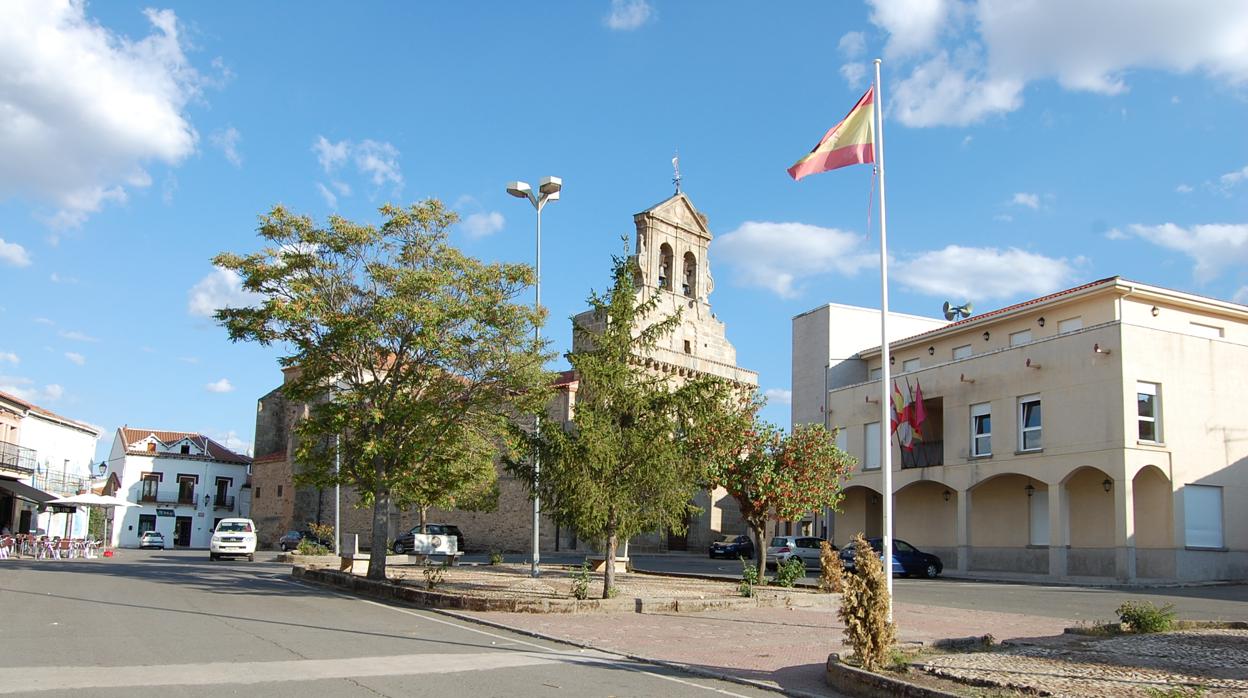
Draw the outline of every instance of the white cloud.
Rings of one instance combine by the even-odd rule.
[[[56,272],[52,272],[49,277],[49,280],[53,283],[74,285],[80,283],[80,279],[72,276],[63,276]]]
[[[374,186],[380,187],[388,183],[393,184],[396,190],[403,186],[404,180],[398,160],[400,153],[392,143],[367,139],[355,144],[348,139],[335,143],[319,135],[311,148],[326,175],[333,175],[350,160],[354,163],[356,171],[370,180]],[[337,207],[338,196],[349,196],[352,192],[349,184],[337,179],[331,179],[330,188],[317,182],[317,190],[331,208]]]
[[[465,217],[459,226],[469,238],[477,239],[491,235],[502,230],[505,224],[504,216],[498,212],[490,212],[486,213],[474,213]]]
[[[108,202],[126,201],[126,188],[144,188],[152,182],[145,168],[153,161],[176,166],[196,149],[197,134],[185,113],[186,105],[200,94],[201,77],[184,55],[177,17],[171,10],[144,10],[152,32],[138,41],[112,32],[86,16],[86,2],[2,2],[0,8],[0,110],[0,197],[19,195],[51,204],[54,211],[42,217],[54,228],[75,227]]]
[[[226,377],[219,380],[205,385],[205,389],[210,392],[217,393],[225,393],[232,392],[235,388]]]
[[[1244,304],[1248,304],[1248,286],[1243,286],[1236,291],[1233,297],[1234,302]]]
[[[973,135],[966,135],[963,139],[961,143],[962,147],[969,147],[973,141]]]
[[[1012,205],[1024,206],[1034,210],[1038,210],[1040,206],[1040,198],[1037,194],[1031,193],[1020,192],[1014,194],[1011,200]]]
[[[1186,228],[1170,223],[1151,226],[1135,224],[1127,226],[1126,232],[1112,230],[1123,237],[1136,236],[1160,247],[1185,254],[1195,262],[1194,273],[1197,280],[1203,282],[1216,278],[1225,268],[1242,268],[1248,264],[1248,224],[1218,224],[1196,225]]]
[[[1001,213],[993,216],[993,220],[1000,222],[1009,223],[1014,221],[1013,215]]]
[[[99,342],[98,338],[91,336],[79,331],[71,331],[63,330],[58,333],[61,337],[72,341],[91,342]]]
[[[1225,192],[1248,178],[1248,165],[1239,170],[1222,175],[1219,179],[1220,188]]]
[[[210,140],[213,145],[221,150],[226,160],[236,167],[241,167],[242,163],[242,159],[241,155],[238,151],[238,144],[241,140],[241,134],[237,129],[232,126],[224,130],[219,130],[215,132],[210,136]]]
[[[235,271],[218,267],[195,284],[188,293],[188,312],[195,316],[212,317],[218,309],[229,307],[243,307],[252,305],[261,301],[261,296],[243,288],[242,279]]]
[[[20,358],[15,352],[0,351],[0,362],[9,362],[15,364],[20,363]]]
[[[800,293],[797,284],[805,279],[826,273],[852,276],[862,269],[878,263],[878,254],[863,248],[863,239],[856,234],[842,230],[792,222],[748,222],[720,237],[717,243],[717,256],[735,269],[741,283],[766,288],[785,298],[797,297]]]
[[[856,58],[862,55],[865,51],[866,46],[865,41],[865,36],[863,32],[851,31],[843,35],[838,42],[838,49],[844,57],[851,59]]]
[[[26,249],[21,244],[7,242],[2,238],[0,238],[0,261],[12,266],[19,267],[29,266],[32,262]]]
[[[86,359],[84,355],[74,352],[65,352],[64,355],[69,361],[79,366],[85,365]]]
[[[318,192],[325,201],[327,206],[332,209],[336,209],[338,204],[338,199],[335,193],[320,182],[315,183]]]
[[[190,364],[198,364],[200,360],[198,357],[190,356],[178,357],[179,361]]]
[[[904,261],[895,261],[890,264],[890,279],[909,289],[928,295],[979,300],[1002,299],[1025,294],[1038,296],[1060,289],[1069,283],[1075,272],[1074,263],[1064,258],[1056,259],[1014,248],[1007,249],[966,247],[950,245],[940,250],[929,251]]]
[[[1182,194],[1187,194],[1193,192],[1193,187],[1189,185],[1185,184],[1180,184],[1176,187],[1175,192]]]
[[[791,399],[792,395],[791,390],[775,388],[771,388],[764,391],[764,396],[770,404],[778,404],[787,405],[791,404]]]
[[[38,324],[49,326],[55,325],[54,321],[47,318],[41,317],[37,317],[32,320]]]
[[[1020,108],[1024,85],[1035,80],[1054,80],[1065,89],[1115,96],[1130,89],[1125,77],[1133,70],[1159,70],[1182,74],[1199,72],[1238,86],[1248,81],[1248,4],[1237,0],[1212,0],[1196,3],[1130,0],[1018,2],[1014,0],[872,0],[871,21],[888,34],[885,55],[903,62],[902,71],[910,70],[893,91],[893,105],[900,121],[910,126],[963,125]],[[946,36],[955,37],[952,43],[940,44]],[[907,59],[916,63],[908,69],[903,65]]]
[[[64,389],[59,384],[48,384],[40,388],[31,379],[14,376],[0,376],[0,391],[5,392],[32,403],[39,404],[58,401],[64,394]]]
[[[955,0],[869,0],[872,7],[870,21],[890,33],[885,49],[885,56],[891,59],[903,58],[927,51],[940,39],[943,30],[962,13],[961,5]]]
[[[603,21],[610,29],[620,31],[631,31],[639,28],[656,16],[653,7],[645,0],[611,0],[611,11]]]
[[[839,70],[840,74],[846,82],[851,88],[860,87],[865,83],[867,72],[867,66],[863,63],[846,63],[841,66]]]
[[[326,173],[330,173],[347,160],[350,147],[350,142],[345,140],[337,143],[332,143],[321,134],[313,144],[313,150],[317,155],[318,162]]]
[[[209,436],[234,452],[247,455],[252,455],[253,443],[245,440],[234,430],[229,430],[223,433],[219,431],[212,432],[208,432]]]

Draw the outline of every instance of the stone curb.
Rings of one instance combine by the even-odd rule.
[[[839,654],[833,652],[827,659],[825,678],[827,686],[846,694],[863,698],[891,698],[895,696],[905,696],[909,698],[964,698],[958,694],[920,686],[848,665],[841,662]]]

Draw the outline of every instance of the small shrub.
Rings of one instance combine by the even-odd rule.
[[[334,526],[327,524],[320,524],[312,522],[308,522],[308,530],[320,541],[326,541],[321,545],[326,546],[334,541]]]
[[[819,583],[819,590],[824,593],[839,593],[843,591],[844,585],[843,567],[836,549],[827,541],[822,541],[820,554],[821,572]]]
[[[433,590],[444,582],[446,572],[449,567],[449,560],[438,566],[428,567],[423,571],[427,589]]]
[[[792,557],[785,562],[777,566],[776,574],[773,580],[773,584],[777,586],[789,588],[793,587],[798,580],[804,577],[806,573],[804,561],[800,558],[796,557]]]
[[[1150,602],[1139,602],[1127,601],[1120,605],[1115,611],[1121,622],[1133,632],[1142,633],[1152,633],[1168,631],[1173,627],[1176,615],[1173,609],[1173,604],[1167,604],[1160,609]]]
[[[1150,687],[1146,689],[1148,695],[1152,698],[1199,698],[1205,695],[1206,689],[1203,685],[1186,685],[1174,686],[1167,689],[1160,689]]]
[[[583,600],[587,599],[589,594],[590,574],[590,567],[588,561],[582,563],[579,569],[572,574],[571,591],[573,597],[579,600]]]
[[[489,555],[489,565],[495,566],[503,564],[504,559],[502,553],[496,551],[492,551]]]
[[[331,552],[328,547],[314,541],[306,538],[301,540],[297,548],[298,553],[302,555],[327,555]]]
[[[742,580],[738,587],[738,590],[741,596],[749,598],[754,596],[754,587],[758,585],[760,581],[757,568],[753,561],[743,558],[739,558],[742,563]]]
[[[853,648],[855,655],[865,670],[876,671],[891,655],[891,650],[895,643],[895,626],[888,621],[889,596],[880,557],[860,533],[854,539],[856,573],[845,578],[843,595],[838,615],[845,626],[844,634],[847,644]]]

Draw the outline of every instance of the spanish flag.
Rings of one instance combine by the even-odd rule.
[[[789,168],[788,172],[794,180],[853,164],[874,163],[874,87],[871,87],[863,96],[845,118],[830,129],[810,153]]]

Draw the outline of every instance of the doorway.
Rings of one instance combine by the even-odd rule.
[[[183,516],[179,516],[175,518],[174,535],[174,545],[177,547],[190,547],[192,523],[192,517]]]

